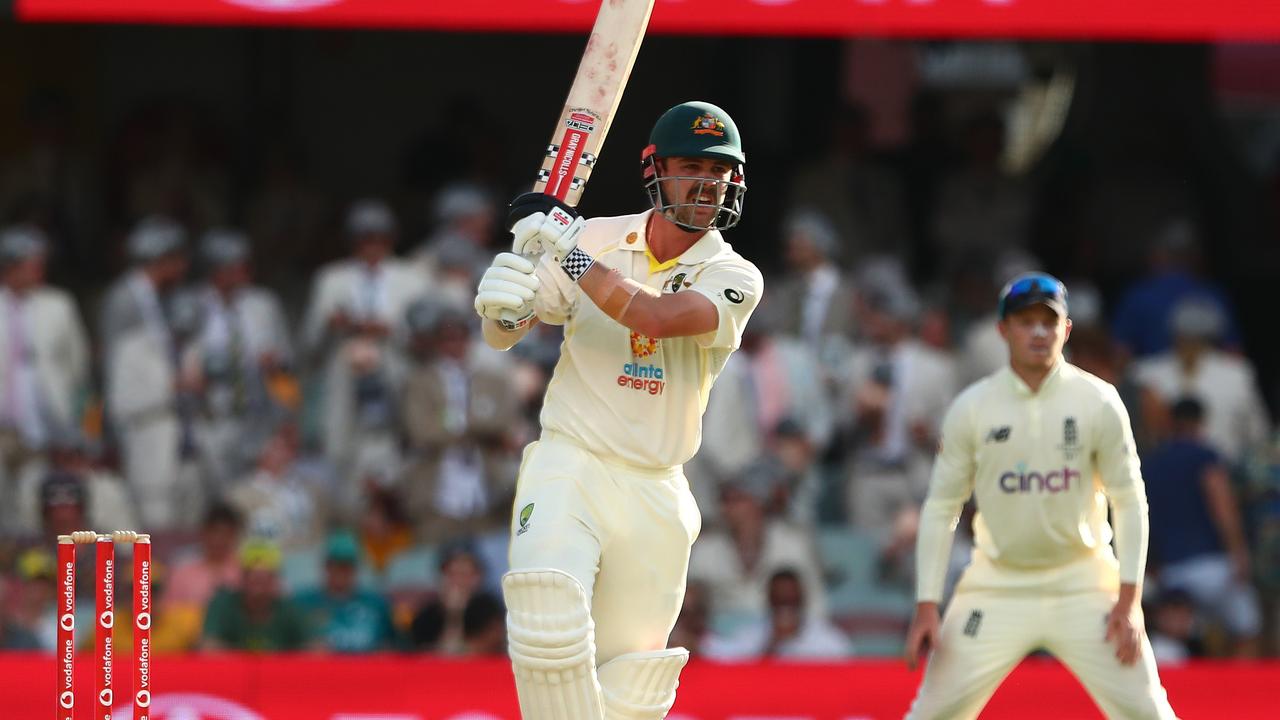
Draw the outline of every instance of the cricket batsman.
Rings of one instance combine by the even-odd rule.
[[[919,692],[906,717],[914,720],[975,718],[1007,674],[1029,653],[1044,649],[1069,667],[1108,718],[1155,719],[1175,718],[1158,678],[1152,650],[1143,629],[1139,594],[1149,538],[1145,492],[1128,415],[1114,387],[1064,361],[1062,349],[1071,331],[1065,286],[1051,275],[1029,272],[1005,285],[998,304],[999,329],[1009,349],[1010,365],[969,386],[955,399],[944,419],[941,440],[921,518],[917,548],[917,605],[904,650],[910,668],[929,650],[933,652]],[[946,563],[960,510],[971,495],[976,499],[975,550],[943,618],[938,615]],[[1109,502],[1114,528],[1106,521]]]
[[[514,253],[499,253],[480,281],[475,302],[487,344],[502,351],[515,345],[536,322],[564,325],[564,341],[541,410],[542,436],[524,450],[513,511],[509,572],[503,579],[511,657],[522,715],[528,720],[661,719],[670,710],[688,651],[665,647],[683,600],[690,549],[702,522],[681,467],[700,447],[702,416],[712,384],[735,348],[764,287],[760,271],[726,244],[719,231],[735,226],[742,212],[745,158],[737,126],[725,111],[705,102],[687,102],[670,109],[657,120],[642,156],[643,178],[653,208],[641,214],[585,220],[574,210],[542,193],[518,196],[511,208]]]

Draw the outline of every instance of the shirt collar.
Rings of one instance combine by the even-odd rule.
[[[1064,359],[1060,358],[1042,382],[1038,391],[1033,391],[1012,369],[1010,365],[1005,366],[1004,371],[1007,375],[1012,386],[1017,394],[1024,397],[1031,397],[1043,394],[1055,385],[1064,372],[1063,368],[1066,363]]]
[[[718,230],[709,230],[696,242],[676,259],[676,264],[690,266],[704,263],[723,251],[727,245]],[[623,240],[618,244],[618,249],[643,253],[647,251],[646,226],[654,210],[650,210],[638,215],[625,229]]]

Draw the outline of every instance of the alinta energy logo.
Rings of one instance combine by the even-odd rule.
[[[229,4],[265,12],[284,13],[302,12],[338,4],[344,0],[223,0]]]

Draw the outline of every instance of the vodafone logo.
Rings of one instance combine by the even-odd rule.
[[[108,629],[113,628],[114,624],[114,615],[112,611],[104,611],[99,618],[99,626]]]
[[[267,720],[263,716],[235,702],[214,696],[195,693],[179,693],[175,694],[163,693],[153,698],[148,691],[139,691],[138,696],[139,707],[150,709],[145,716],[151,720]],[[125,708],[123,713],[116,714],[122,720],[132,720],[131,708]]]
[[[98,698],[100,706],[108,707],[112,706],[114,698],[112,689],[103,689],[99,694]]]
[[[65,691],[59,695],[59,703],[62,708],[66,709],[70,709],[74,707],[74,694],[70,691]]]
[[[147,630],[151,628],[151,613],[142,612],[137,614],[135,622],[136,622],[136,627],[141,630]]]
[[[60,618],[60,626],[62,630],[69,632],[74,631],[74,616],[70,613],[65,613]]]
[[[151,702],[151,693],[145,689],[137,693],[135,699],[136,706],[145,708],[150,706]]]
[[[265,12],[286,13],[303,12],[340,3],[343,0],[223,0],[229,4]]]

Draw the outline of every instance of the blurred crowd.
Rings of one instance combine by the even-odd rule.
[[[459,655],[504,653],[505,625],[500,591],[519,451],[538,434],[538,403],[558,356],[559,327],[542,326],[508,354],[484,346],[470,302],[478,276],[501,245],[503,183],[474,178],[429,188],[430,226],[420,240],[395,204],[374,197],[345,204],[339,225],[343,257],[321,264],[307,262],[306,235],[328,217],[292,172],[269,173],[234,227],[226,181],[184,137],[164,136],[111,194],[133,219],[119,244],[128,266],[107,285],[49,283],[51,258],[68,278],[108,277],[103,251],[79,253],[84,186],[56,136],[41,137],[0,186],[0,287],[0,649],[53,649],[54,538],[74,530],[137,529],[155,538],[158,651],[222,650],[420,651]],[[996,114],[979,114],[966,126],[956,158],[924,182],[912,162],[888,163],[865,151],[865,117],[850,109],[821,158],[794,170],[784,205],[776,262],[763,262],[767,293],[710,396],[701,451],[685,468],[706,520],[692,555],[685,606],[671,641],[718,660],[843,658],[898,653],[912,606],[915,529],[944,412],[959,390],[1007,361],[995,318],[995,297],[1007,278],[1042,265],[1028,250],[1029,183],[1002,169],[1003,129]],[[1152,510],[1147,619],[1160,661],[1276,653],[1276,612],[1280,586],[1280,449],[1227,292],[1203,273],[1196,223],[1172,214],[1141,241],[1146,270],[1110,303],[1089,280],[1066,277],[1075,327],[1067,348],[1071,361],[1117,386],[1132,416]],[[80,609],[91,612],[92,553],[82,552]],[[968,560],[968,512],[956,535],[953,578]],[[923,232],[939,251],[925,263],[916,255]]]

